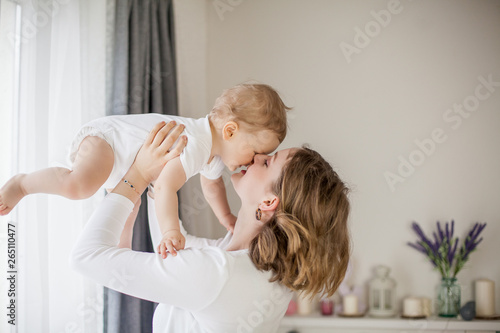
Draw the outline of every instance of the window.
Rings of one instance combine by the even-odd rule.
[[[0,62],[1,66],[0,79],[0,143],[0,154],[2,162],[0,164],[0,182],[2,186],[17,169],[17,135],[19,108],[19,66],[21,45],[20,41],[21,17],[21,6],[13,1],[9,0],[0,0]],[[6,275],[10,270],[7,265],[7,244],[13,242],[8,242],[7,231],[8,225],[15,220],[15,216],[10,215],[0,217],[0,278],[2,282],[0,286],[0,299],[3,310],[1,314],[0,331],[5,332],[17,332],[16,327],[8,323],[10,310],[3,306],[10,304],[12,299],[16,302],[12,317],[17,325],[17,289],[12,293],[11,285]]]

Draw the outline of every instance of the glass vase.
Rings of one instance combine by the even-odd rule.
[[[442,278],[441,283],[438,289],[437,304],[438,315],[441,317],[455,317],[459,314],[461,302],[461,290],[456,278]]]

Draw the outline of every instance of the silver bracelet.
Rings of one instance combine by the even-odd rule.
[[[132,189],[138,194],[140,194],[137,190],[128,180],[124,179],[122,180]]]

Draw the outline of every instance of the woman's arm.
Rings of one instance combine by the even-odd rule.
[[[117,247],[121,231],[134,205],[130,200],[123,196],[115,193],[110,193],[105,198],[88,222],[78,240],[71,254],[70,260],[73,268],[91,280],[115,290],[136,297],[160,303],[170,304],[194,311],[202,309],[213,301],[217,297],[228,278],[228,271],[227,258],[223,250],[217,248],[197,249],[189,249],[179,252],[177,256],[169,256],[163,260],[159,254],[134,251]]]
[[[170,150],[184,129],[184,125],[175,126],[175,121],[167,123],[163,122],[159,123],[152,129],[138,153],[134,162],[120,183],[111,192],[124,196],[134,203],[138,200],[148,185],[157,178],[167,162],[179,156],[187,143],[187,137],[183,136],[176,146]]]
[[[166,136],[172,126],[158,125],[152,131],[138,154],[134,163],[125,178],[129,183],[122,182],[106,197],[92,216],[78,240],[71,254],[71,265],[79,272],[98,283],[127,294],[156,302],[171,304],[192,310],[200,309],[212,302],[217,296],[227,279],[228,270],[223,250],[212,248],[200,250],[196,249],[185,250],[176,257],[170,256],[164,261],[159,254],[139,252],[117,247],[121,231],[139,196],[146,187],[159,173],[166,162],[174,156],[178,156],[186,142],[183,142],[167,154],[168,150],[182,129],[175,129],[173,135]]]

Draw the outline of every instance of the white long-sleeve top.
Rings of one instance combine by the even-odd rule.
[[[258,271],[250,260],[248,250],[226,251],[221,247],[228,244],[228,239],[213,241],[197,238],[192,236],[186,237],[186,249],[179,251],[177,256],[168,255],[164,260],[159,254],[139,252],[117,247],[123,227],[134,206],[130,200],[123,196],[112,193],[107,195],[90,219],[79,238],[71,255],[71,264],[77,271],[100,284],[129,295],[159,303],[155,311],[153,322],[154,333],[173,332],[198,332],[237,333],[260,332],[267,333],[276,332],[280,321],[286,310],[291,297],[289,289],[276,282],[269,283],[270,273]]]

